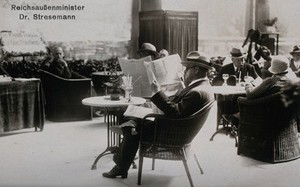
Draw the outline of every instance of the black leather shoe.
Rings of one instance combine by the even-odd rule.
[[[116,178],[117,176],[121,176],[121,178],[127,178],[128,174],[128,172],[127,171],[123,171],[116,166],[114,166],[110,171],[102,174],[104,176],[102,177],[111,178]]]

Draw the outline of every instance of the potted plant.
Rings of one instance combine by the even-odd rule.
[[[268,32],[272,33],[277,32],[277,28],[278,29],[276,25],[276,24],[278,20],[278,18],[276,17],[272,18],[271,18],[264,21],[263,24],[265,26],[263,30],[266,32]]]
[[[109,89],[111,100],[119,100],[122,91],[121,87],[122,83],[122,79],[120,74],[118,72],[118,63],[112,63],[108,72],[107,72],[110,77],[109,80],[109,82],[104,83]]]

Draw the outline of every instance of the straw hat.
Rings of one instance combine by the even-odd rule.
[[[186,61],[182,61],[182,65],[187,66],[199,66],[205,68],[212,71],[213,67],[211,67],[210,58],[204,54],[201,55],[198,51],[192,51],[187,54],[187,59]]]
[[[289,66],[289,62],[288,58],[282,55],[276,55],[278,56],[274,56],[272,59],[270,68],[268,70],[273,74],[279,74],[283,73],[288,72]]]
[[[153,44],[149,43],[143,43],[140,49],[136,51],[138,52],[137,53],[147,52],[154,56],[155,58],[159,57],[159,54],[156,50],[156,48]]]

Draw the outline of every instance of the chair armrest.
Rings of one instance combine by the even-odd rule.
[[[214,100],[212,100],[209,102],[199,110],[193,114],[189,116],[180,118],[169,117],[161,114],[154,114],[156,113],[146,114],[148,115],[144,116],[143,121],[147,120],[147,118],[153,117],[157,119],[159,119],[171,121],[184,121],[188,119],[193,118],[200,113],[202,113],[208,109],[210,109],[212,106],[214,102]]]
[[[61,78],[63,80],[70,82],[85,82],[86,81],[91,82],[91,79],[89,78],[73,79],[69,79]]]
[[[40,70],[40,73],[44,74],[48,76],[50,76],[56,79],[69,82],[76,82],[87,81],[91,81],[91,78],[87,78],[73,79],[69,79],[61,77],[48,71],[42,70]]]
[[[202,108],[192,115],[187,117],[182,118],[178,118],[168,117],[164,115],[158,114],[149,114],[144,117],[142,121],[141,130],[140,136],[143,141],[143,127],[147,119],[151,117],[155,117],[155,121],[153,123],[149,122],[154,128],[154,143],[157,142],[164,144],[177,145],[183,144],[190,143],[194,137],[199,131],[202,127],[205,122],[214,101],[211,101]]]

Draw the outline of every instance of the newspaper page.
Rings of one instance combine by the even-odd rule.
[[[133,96],[150,97],[152,96],[151,85],[152,81],[155,80],[161,85],[161,89],[169,96],[175,94],[181,86],[181,78],[183,74],[183,69],[181,63],[181,59],[178,54],[174,54],[163,58],[152,61],[151,60],[150,56],[139,59],[131,59],[119,58],[119,62],[122,70],[124,74],[132,76],[132,80],[134,84],[133,87]]]
[[[151,95],[151,90],[147,74],[146,69],[144,65],[144,62],[150,62],[152,57],[148,56],[140,59],[133,59],[119,58],[118,60],[124,75],[128,75],[132,76],[133,91],[132,94],[133,96],[146,97],[150,97]]]
[[[161,85],[161,89],[169,96],[173,95],[180,89],[182,89],[181,79],[183,75],[183,68],[181,63],[181,59],[178,54],[174,54],[163,58],[148,62],[144,62],[144,64],[146,68],[149,79],[149,81],[150,85],[152,81],[155,80]]]
[[[134,117],[142,119],[143,118],[148,114],[154,113],[152,112],[154,111],[150,108],[143,107],[141,106],[129,105],[126,110],[124,114],[124,116]],[[149,118],[149,120],[154,120],[154,118]]]

